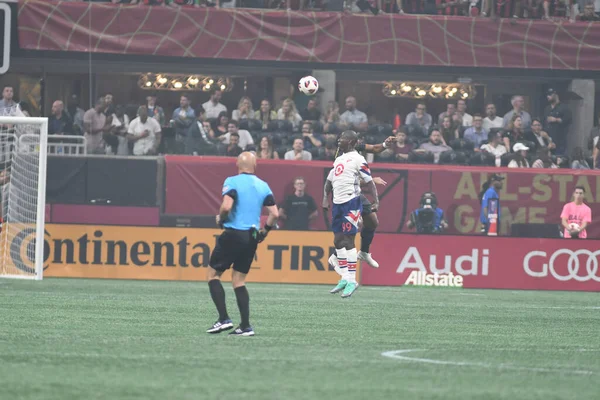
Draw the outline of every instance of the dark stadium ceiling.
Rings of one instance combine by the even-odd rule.
[[[20,51],[18,55],[11,59],[12,70],[24,73],[39,74],[43,73],[52,74],[86,73],[91,71],[96,74],[139,74],[148,72],[159,73],[217,75],[231,78],[240,77],[267,77],[288,76],[292,74],[309,73],[314,69],[332,69],[336,71],[336,80],[341,81],[382,82],[407,80],[437,82],[458,82],[465,77],[471,78],[473,84],[496,82],[504,82],[545,83],[575,79],[589,79],[600,80],[600,75],[596,72],[511,69],[498,69],[408,66],[390,65],[358,65],[352,64],[312,65],[296,63],[279,63],[244,60],[201,59],[131,56],[103,54],[93,55],[90,69],[89,54],[83,53],[63,53],[34,51]]]

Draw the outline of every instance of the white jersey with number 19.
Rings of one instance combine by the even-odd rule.
[[[339,156],[334,162],[334,167],[327,178],[332,182],[333,192],[333,204],[340,204],[345,203],[361,195],[360,182],[361,177],[367,183],[372,181],[371,173],[368,164],[363,156],[356,151],[352,151]]]

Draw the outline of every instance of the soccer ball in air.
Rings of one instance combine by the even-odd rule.
[[[306,76],[300,79],[298,87],[300,91],[306,95],[313,95],[317,92],[319,88],[319,84],[316,78],[315,78],[311,76]]]

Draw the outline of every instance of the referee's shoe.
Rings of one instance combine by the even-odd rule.
[[[211,328],[209,328],[206,332],[211,334],[215,334],[232,329],[233,327],[233,323],[231,319],[227,319],[227,320],[220,321],[216,321]]]

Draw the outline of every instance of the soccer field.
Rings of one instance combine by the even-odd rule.
[[[206,330],[217,317],[205,283],[175,282],[47,279],[41,282],[0,280],[0,399],[253,399],[314,399],[600,399],[600,301],[597,293],[361,287],[350,300],[329,294],[327,286],[249,284],[251,317],[257,336],[248,338],[205,334]],[[229,311],[235,323],[239,321],[234,293],[226,283]]]

